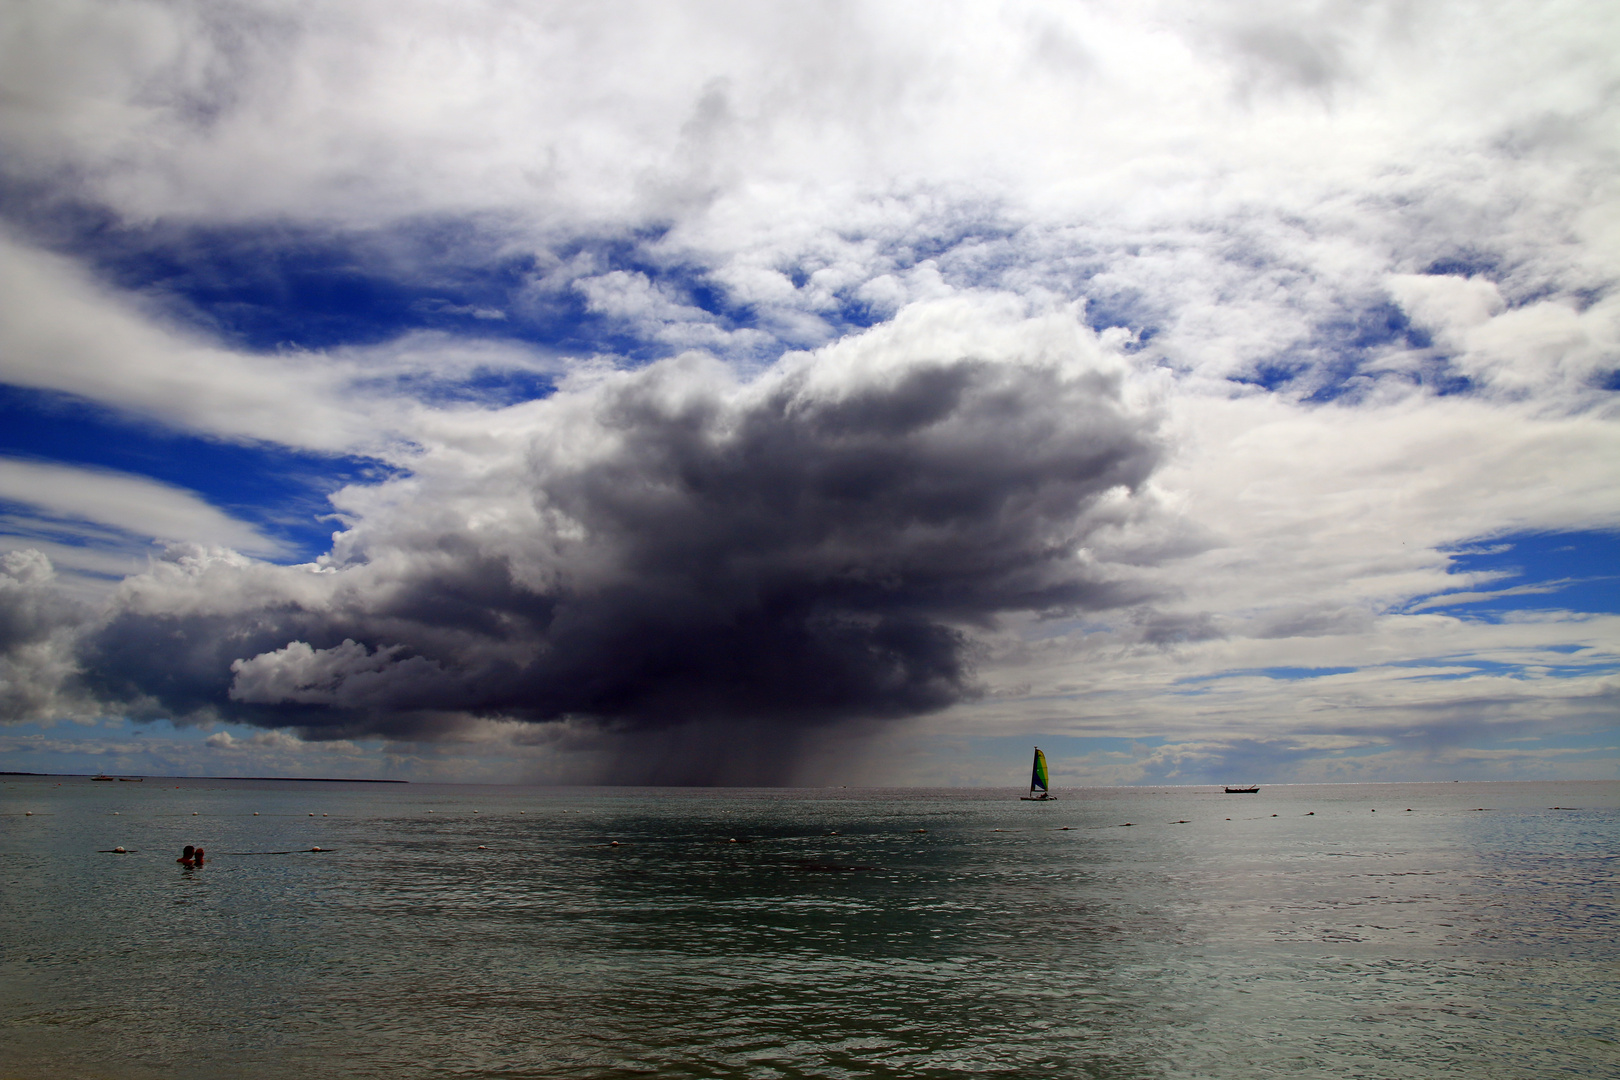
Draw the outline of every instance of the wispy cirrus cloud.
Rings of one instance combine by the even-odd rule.
[[[273,557],[284,553],[280,545],[251,526],[224,513],[193,494],[140,476],[36,461],[0,458],[0,501],[32,509],[37,528],[72,533],[78,522],[108,528],[134,537],[172,541],[191,541],[234,548],[252,554]],[[13,517],[12,529],[20,523]]]

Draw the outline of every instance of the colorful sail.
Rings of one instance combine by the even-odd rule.
[[[1040,792],[1045,794],[1049,788],[1047,761],[1043,753],[1039,748],[1035,748],[1030,793]]]

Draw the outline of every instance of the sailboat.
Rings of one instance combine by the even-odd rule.
[[[1034,750],[1034,755],[1029,794],[1021,797],[1021,801],[1045,801],[1050,800],[1048,772],[1046,759],[1042,751],[1037,746]]]

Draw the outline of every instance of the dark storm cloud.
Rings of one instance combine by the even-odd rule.
[[[1160,457],[1152,417],[1123,400],[1120,372],[1071,319],[1061,341],[1003,335],[988,351],[896,344],[934,332],[924,324],[881,333],[870,341],[788,361],[748,384],[712,361],[687,357],[575,387],[527,407],[525,428],[464,466],[427,461],[397,499],[377,501],[339,546],[340,559],[323,574],[189,552],[130,586],[118,610],[86,641],[83,660],[98,693],[151,714],[217,716],[329,735],[426,733],[468,714],[545,721],[578,717],[633,730],[698,722],[786,727],[927,713],[974,694],[975,635],[1011,612],[1066,613],[1141,601],[1087,546],[1089,538],[1145,512],[1134,495]]]

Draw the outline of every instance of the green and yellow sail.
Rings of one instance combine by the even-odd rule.
[[[1033,769],[1030,789],[1032,794],[1038,792],[1045,793],[1049,791],[1048,769],[1046,759],[1043,752],[1037,747],[1034,751]]]

